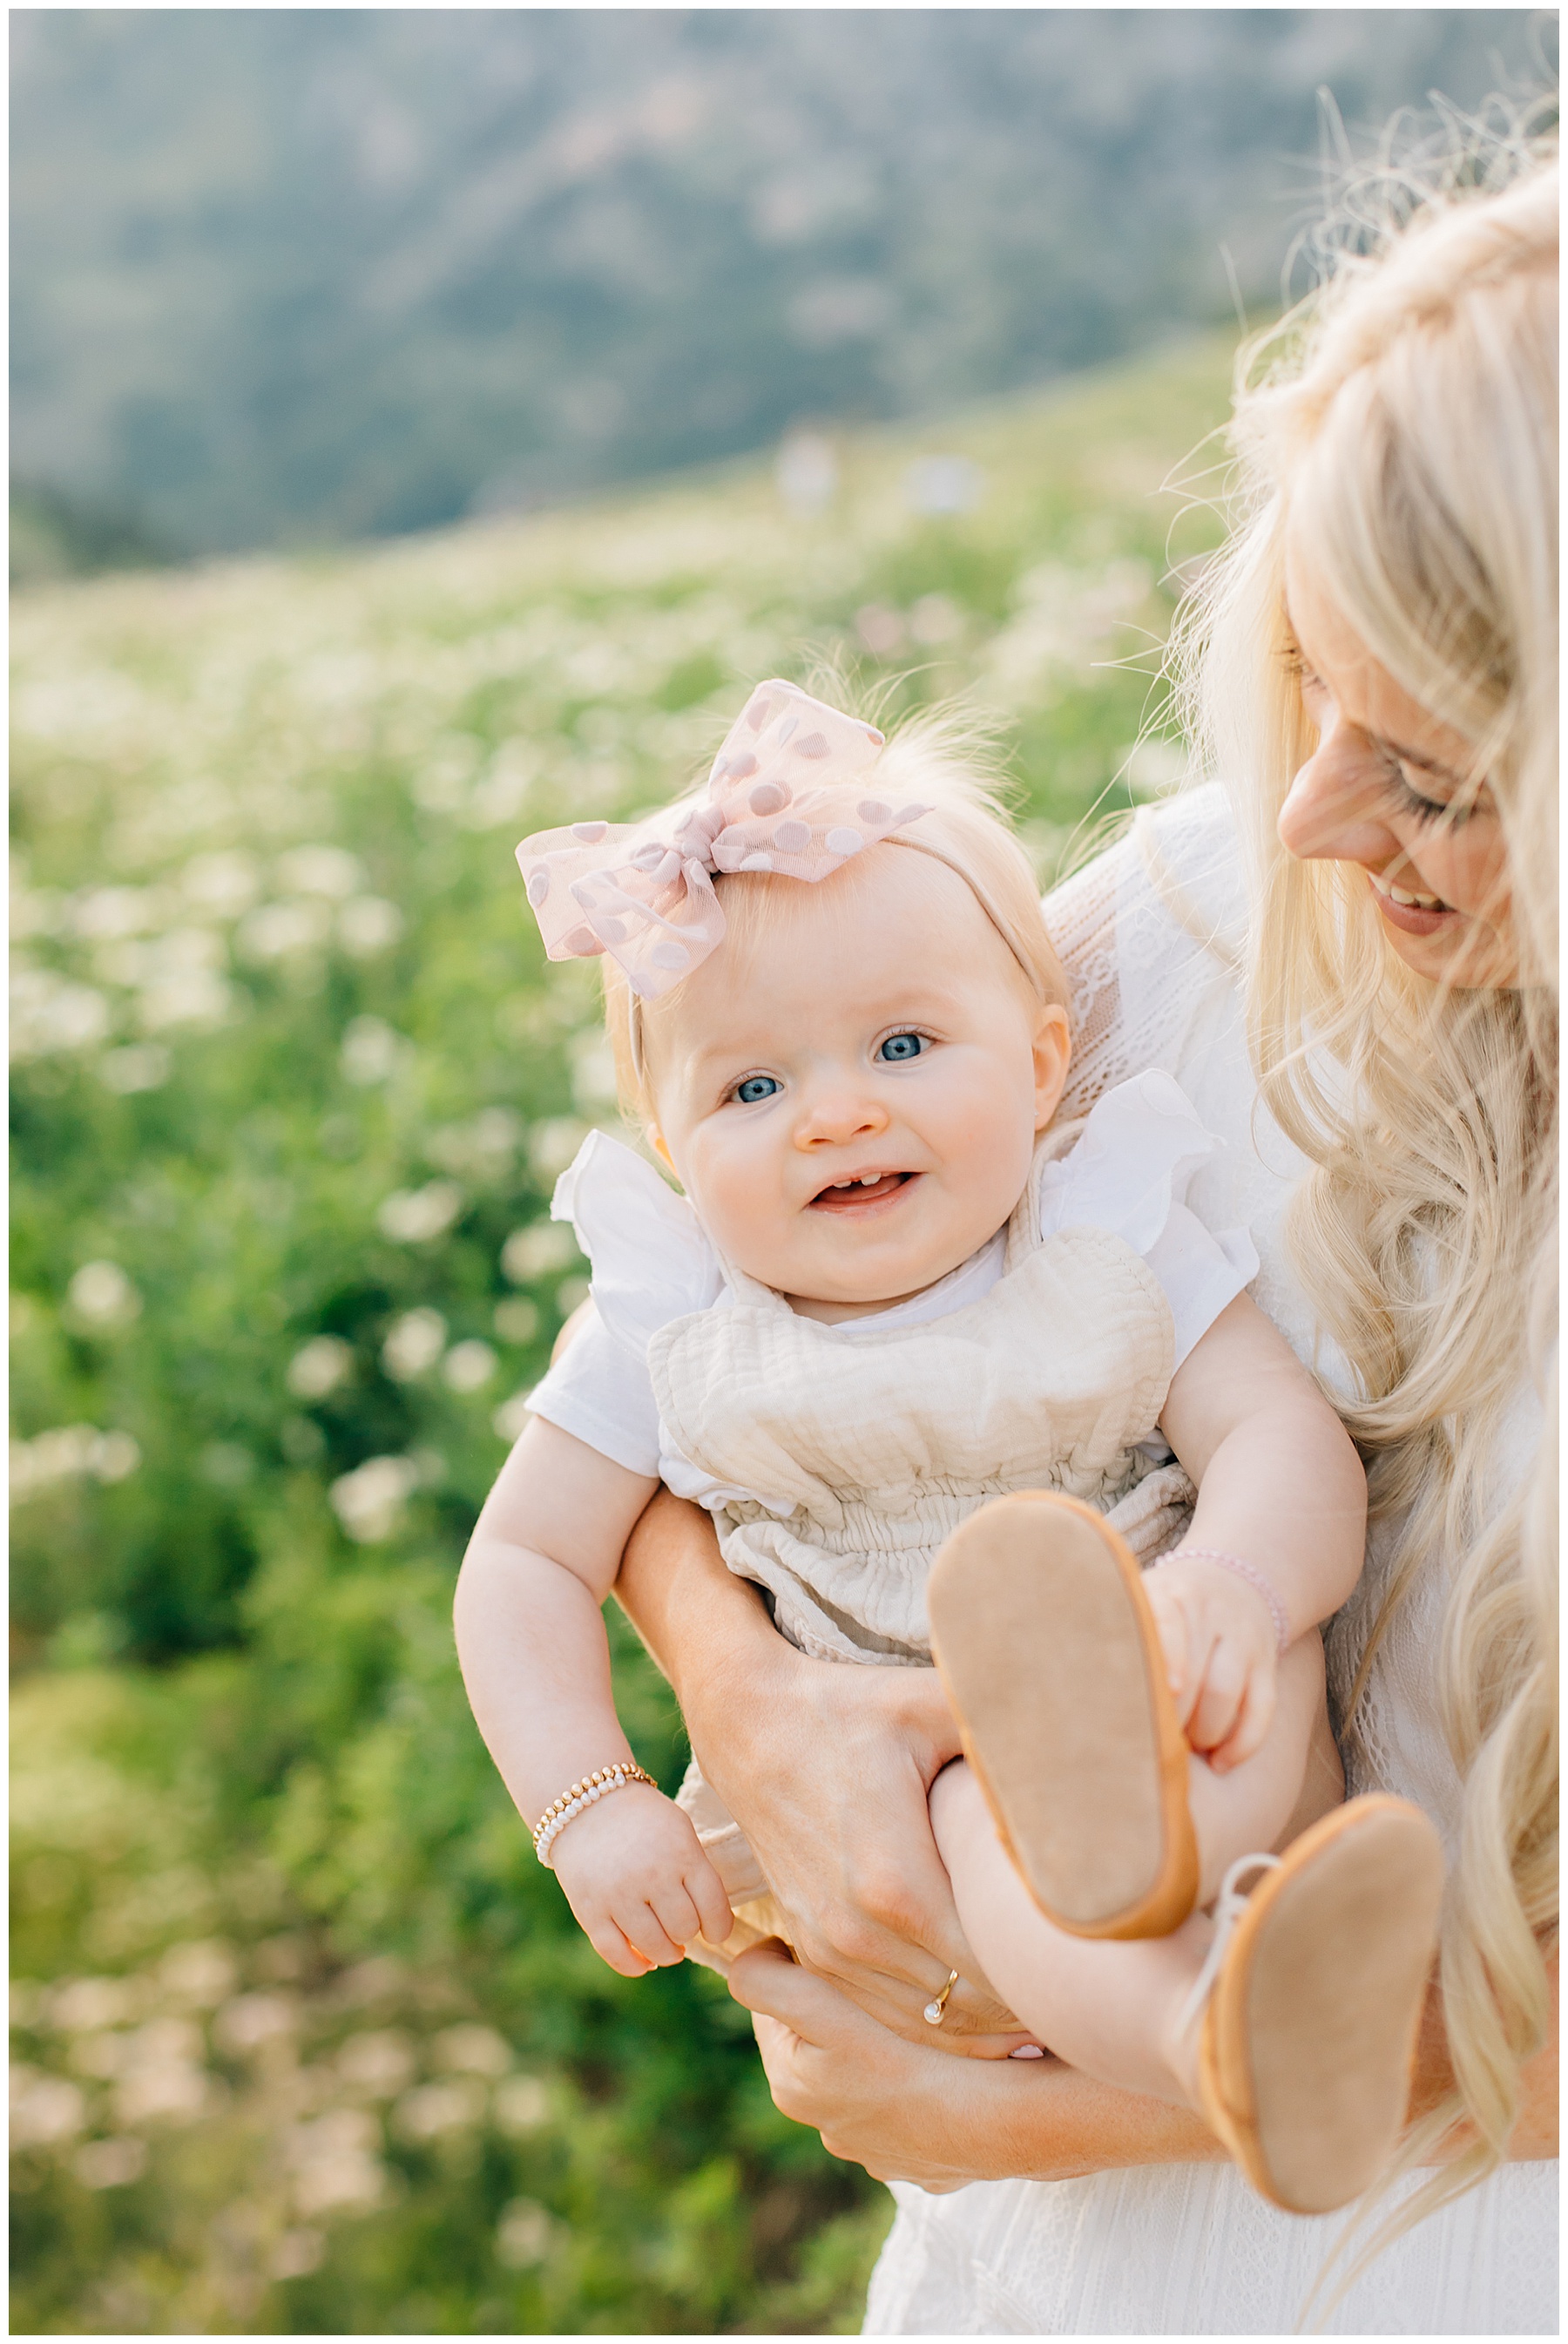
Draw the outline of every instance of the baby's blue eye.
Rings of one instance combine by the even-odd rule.
[[[884,1062],[900,1062],[912,1059],[922,1054],[928,1046],[926,1037],[913,1032],[903,1032],[889,1036],[879,1047],[876,1056]]]
[[[772,1096],[779,1090],[780,1086],[777,1080],[771,1076],[759,1075],[744,1079],[737,1087],[734,1096],[738,1103],[753,1104]]]

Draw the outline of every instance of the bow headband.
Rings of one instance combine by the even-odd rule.
[[[774,872],[814,884],[930,810],[917,803],[895,811],[870,793],[866,779],[884,745],[881,732],[829,707],[787,682],[773,680],[758,686],[714,760],[706,792],[628,825],[588,820],[529,836],[516,852],[550,960],[611,954],[638,997],[655,998],[681,980],[719,945],[726,924],[712,877],[738,871]]]

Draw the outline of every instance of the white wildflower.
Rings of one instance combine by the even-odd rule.
[[[262,904],[245,916],[236,933],[236,946],[246,958],[265,964],[305,952],[324,943],[330,930],[331,915],[328,905],[318,900],[293,897]]]
[[[357,957],[370,956],[393,945],[404,933],[404,916],[397,904],[387,899],[368,894],[357,896],[343,904],[337,918],[337,935],[345,949]]]
[[[282,2232],[270,2257],[269,2268],[272,2278],[285,2280],[308,2275],[320,2267],[327,2251],[327,2238],[321,2231],[307,2228],[294,2228]]]
[[[102,992],[62,979],[53,971],[22,965],[14,971],[11,982],[11,1056],[23,1062],[59,1052],[85,1049],[103,1041],[110,1027],[109,1004]]]
[[[413,2075],[415,2062],[407,2036],[394,2029],[364,2031],[347,2037],[337,2051],[337,2066],[345,2084],[352,2090],[375,2098],[391,2098],[406,2087]]]
[[[384,1201],[377,1215],[377,1226],[384,1236],[398,1243],[424,1243],[442,1235],[463,1209],[463,1191],[453,1182],[437,1179],[414,1191],[396,1191]]]
[[[173,1066],[170,1051],[160,1044],[129,1044],[108,1052],[97,1064],[98,1079],[109,1089],[123,1096],[160,1088],[169,1078]]]
[[[146,2167],[147,2151],[146,2143],[133,2135],[88,2141],[79,2149],[72,2162],[72,2171],[84,2187],[95,2190],[127,2186],[139,2178]]]
[[[78,2086],[65,2079],[45,2075],[25,2066],[14,2065],[10,2079],[10,2127],[14,2147],[48,2147],[73,2137],[84,2128],[86,2119],[85,2097]]]
[[[175,2059],[135,2065],[116,2083],[113,2097],[116,2122],[128,2130],[146,2122],[159,2121],[176,2125],[193,2122],[204,2113],[208,2100],[209,2080],[203,2069],[190,2061]]]
[[[942,593],[931,593],[918,599],[909,613],[910,632],[916,642],[930,647],[952,641],[962,634],[965,623],[962,611],[951,599]]]
[[[301,2020],[297,2005],[290,1995],[257,1992],[237,1995],[221,2006],[214,2023],[214,2037],[219,2047],[232,2056],[249,2056],[275,2042],[291,2037],[297,2030]]]
[[[144,1032],[159,1032],[174,1026],[214,1026],[225,1021],[234,1006],[235,996],[229,985],[211,969],[192,967],[163,973],[142,986],[136,1005],[136,1015]]]
[[[392,2111],[392,2124],[403,2137],[417,2141],[429,2139],[447,2132],[476,2127],[483,2121],[487,2102],[484,2086],[474,2077],[464,2076],[417,2086],[402,2096]]]
[[[323,896],[339,900],[351,896],[364,887],[366,874],[358,858],[343,848],[321,844],[307,844],[292,850],[278,858],[277,874],[285,889],[299,894]]]
[[[540,1179],[553,1179],[568,1167],[587,1136],[588,1127],[575,1117],[546,1119],[535,1127],[530,1136],[528,1147],[529,1163]]]
[[[140,2000],[136,1981],[115,1977],[89,1977],[61,1982],[47,1995],[48,2024],[63,2033],[83,2033],[117,2026],[136,2014]]]
[[[142,1451],[133,1437],[122,1431],[101,1431],[87,1424],[50,1429],[25,1441],[13,1442],[10,1452],[11,1504],[18,1505],[43,1490],[65,1480],[89,1476],[108,1484],[126,1479],[140,1463]]]
[[[381,1359],[387,1373],[397,1381],[409,1381],[427,1372],[439,1359],[446,1345],[447,1323],[441,1314],[431,1308],[420,1308],[407,1312],[395,1321],[382,1346]]]
[[[94,1260],[78,1268],[70,1282],[67,1296],[69,1307],[77,1318],[93,1327],[110,1327],[126,1324],[138,1315],[142,1307],[139,1295],[125,1271],[115,1263],[106,1260]]]
[[[509,2268],[521,2269],[535,2267],[548,2258],[558,2226],[548,2209],[536,2201],[519,2198],[507,2206],[497,2227],[495,2252],[498,2259]]]
[[[345,1030],[339,1057],[347,1079],[358,1086],[367,1086],[387,1080],[414,1056],[413,1045],[379,1018],[367,1015],[355,1018]]]
[[[510,2046],[498,2031],[481,2025],[465,2024],[447,2028],[435,2038],[431,2047],[436,2065],[454,2072],[495,2076],[504,2075],[514,2063]]]
[[[425,1151],[429,1159],[447,1172],[469,1174],[481,1179],[499,1177],[510,1167],[526,1137],[522,1118],[509,1106],[494,1106],[485,1108],[468,1123],[437,1127],[426,1137]]]
[[[479,1339],[470,1339],[453,1347],[443,1364],[443,1375],[449,1388],[457,1393],[467,1394],[479,1389],[492,1378],[498,1364],[498,1356],[490,1345]]]
[[[237,1976],[235,1956],[227,1946],[216,1939],[176,1944],[165,1954],[158,1971],[164,1989],[174,1998],[192,2008],[212,2008],[232,1995]]]
[[[142,935],[156,925],[163,907],[153,891],[117,885],[77,894],[71,904],[70,925],[77,937],[94,941]]]
[[[526,1297],[507,1297],[497,1305],[494,1313],[494,1325],[497,1335],[503,1342],[523,1347],[532,1341],[538,1330],[538,1316],[537,1306]]]
[[[260,891],[260,876],[253,857],[233,851],[200,854],[186,865],[180,884],[187,899],[217,918],[236,918],[249,907]]]
[[[288,1389],[301,1398],[322,1399],[343,1383],[352,1370],[355,1357],[350,1344],[333,1335],[321,1335],[310,1339],[293,1356],[286,1374]]]
[[[544,2080],[532,2075],[521,2074],[504,2078],[497,2086],[494,2096],[495,2120],[501,2130],[515,2137],[523,2137],[542,2127],[549,2118],[549,2094]]]
[[[513,1232],[504,1244],[501,1255],[502,1272],[513,1284],[523,1284],[566,1268],[579,1257],[575,1233],[568,1223],[540,1222]]]
[[[419,1467],[409,1457],[383,1456],[373,1458],[331,1484],[327,1496],[347,1536],[359,1543],[379,1543],[394,1534],[408,1499],[420,1481]]]
[[[296,2209],[304,2217],[366,2210],[381,2201],[387,2177],[377,2153],[380,2137],[374,2118],[362,2110],[335,2109],[311,2121],[295,2126],[283,2140],[284,2155],[293,2172],[292,2194]]]

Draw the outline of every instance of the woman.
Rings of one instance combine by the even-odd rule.
[[[1210,1127],[1233,1141],[1209,1207],[1249,1224],[1264,1268],[1255,1296],[1334,1390],[1368,1461],[1375,1521],[1362,1589],[1330,1636],[1350,1784],[1417,1798],[1443,1830],[1451,1868],[1440,1966],[1401,2182],[1404,2231],[1354,2278],[1329,2323],[1348,2332],[1534,2332],[1555,2328],[1553,1953],[1555,1929],[1554,1492],[1543,1426],[1555,1287],[1555,170],[1537,162],[1499,194],[1433,199],[1378,258],[1349,258],[1274,379],[1240,392],[1236,429],[1251,514],[1209,576],[1186,636],[1191,725],[1211,770],[1241,777],[1232,814],[1213,788],[1181,799],[1053,897],[1047,912],[1079,991],[1078,1098],[1144,1065],[1168,1066]],[[624,1570],[625,1601],[679,1694],[704,1770],[758,1852],[807,1967],[759,1947],[735,1965],[780,2107],[899,2187],[900,2215],[871,2288],[874,2332],[1271,2332],[1292,2328],[1340,2225],[1292,2221],[1253,2198],[1193,2117],[1091,2084],[1057,2065],[941,2056],[996,2016],[978,1988],[925,1823],[925,1792],[956,1743],[934,1682],[920,1671],[834,1671],[784,1646],[749,1589],[725,1577],[702,1527],[660,1500],[641,1525]],[[961,1974],[939,2038],[917,2016],[953,1968]]]

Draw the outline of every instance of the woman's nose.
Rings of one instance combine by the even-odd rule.
[[[1380,871],[1399,851],[1399,841],[1380,815],[1381,782],[1354,753],[1353,747],[1337,729],[1326,733],[1317,748],[1298,771],[1278,818],[1277,830],[1282,844],[1297,858],[1349,861]]]

